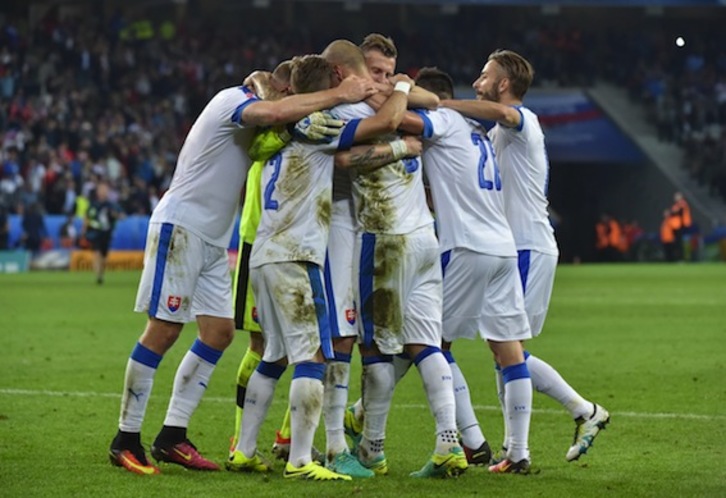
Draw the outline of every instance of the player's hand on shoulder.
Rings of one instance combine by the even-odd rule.
[[[421,138],[416,136],[411,135],[407,135],[401,138],[405,142],[408,152],[407,157],[413,157],[421,155],[422,151],[423,144]]]
[[[344,79],[337,88],[338,91],[343,101],[353,103],[361,101],[378,92],[378,90],[372,80],[351,75]]]
[[[317,111],[307,116],[296,123],[293,132],[294,136],[313,142],[329,143],[335,137],[339,135],[345,122],[337,118],[327,111]]]
[[[413,87],[415,86],[415,81],[405,73],[399,73],[390,77],[390,79],[391,83],[394,87],[396,83],[402,82],[410,84],[412,88]]]

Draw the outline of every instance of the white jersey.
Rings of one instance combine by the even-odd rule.
[[[370,172],[354,172],[352,176],[352,189],[356,226],[359,231],[371,233],[406,234],[433,223],[433,219],[427,207],[419,157],[394,162]],[[341,105],[333,109],[333,114],[342,119],[353,119],[349,122],[356,127],[359,119],[375,115],[375,111],[365,103]],[[341,132],[340,149],[351,147],[355,128],[351,127],[347,134]],[[397,137],[393,135],[383,138],[386,142]]]
[[[249,267],[255,268],[268,263],[299,261],[311,262],[324,267],[331,217],[332,186],[334,163],[334,154],[338,146],[338,140],[328,144],[313,144],[294,141],[269,160],[263,169],[261,178],[262,210],[256,238],[251,251]]]
[[[331,224],[345,228],[355,229],[355,221],[353,205],[351,179],[351,173],[347,170],[336,168],[334,172],[333,183],[333,207],[332,211]],[[336,118],[347,121],[362,119],[375,115],[375,110],[363,101],[358,103],[342,104],[337,106],[330,111]],[[340,139],[340,146],[348,148],[352,145],[353,136],[347,137],[347,136]],[[352,129],[354,135],[355,129]]]
[[[547,191],[549,176],[549,164],[544,141],[544,135],[536,115],[526,107],[517,106],[522,118],[519,128],[507,128],[498,123],[493,130],[493,142],[500,166],[505,197],[506,215],[513,233],[517,250],[533,250],[547,254],[559,254],[552,226],[549,220],[547,208],[548,204]]]
[[[494,256],[513,257],[517,255],[513,236],[506,218],[502,183],[496,158],[491,144],[484,129],[476,122],[466,118],[452,109],[440,108],[434,111],[418,111],[425,122],[423,162],[432,192],[437,221],[441,252],[457,248],[465,248],[475,252]]]
[[[202,111],[189,132],[179,155],[175,172],[170,187],[152,213],[150,222],[169,223],[181,226],[213,245],[226,248],[229,244],[237,214],[240,196],[251,161],[247,153],[247,148],[255,133],[255,127],[244,124],[241,119],[244,107],[259,100],[246,86],[239,86],[225,89],[216,94]]]

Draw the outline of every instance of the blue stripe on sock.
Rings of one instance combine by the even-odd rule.
[[[449,364],[455,363],[455,360],[451,351],[442,351],[442,353],[446,359]]]
[[[312,263],[307,263],[307,270],[311,286],[312,294],[316,312],[318,325],[321,350],[325,359],[332,359],[334,355],[333,351],[328,311],[325,293],[320,274],[320,267]]]
[[[374,265],[375,243],[376,238],[374,234],[367,233],[363,233],[360,261],[359,282],[359,291],[361,303],[361,317],[364,333],[363,344],[368,347],[372,347],[374,333],[373,312],[373,299],[372,301],[374,278]]]
[[[522,287],[523,293],[527,294],[526,293],[527,282],[530,265],[531,250],[519,250],[518,253],[518,265]]]
[[[200,339],[196,339],[190,349],[194,353],[206,361],[214,365],[218,362],[222,355],[223,351],[218,350],[211,347],[203,343]]]
[[[333,360],[335,361],[347,363],[351,363],[352,358],[351,354],[347,354],[336,351],[334,351],[334,355]]]
[[[325,364],[319,363],[307,362],[303,362],[298,364],[294,366],[293,380],[297,378],[303,378],[303,377],[316,379],[322,381],[324,376],[325,370]]]
[[[524,350],[523,352],[525,363],[530,356],[530,353],[528,351]]]
[[[331,335],[332,338],[340,338],[340,333],[337,316],[337,308],[333,286],[332,282],[332,278],[329,261],[329,256],[326,251],[326,257],[324,267],[324,276],[325,290],[327,298],[328,309],[328,313]]]
[[[169,247],[173,233],[174,225],[169,223],[163,223],[160,232],[156,258],[156,262],[150,304],[148,314],[151,317],[156,317],[158,310],[162,287],[164,282],[164,276],[166,263]]]
[[[156,370],[162,358],[162,356],[152,351],[141,344],[137,342],[137,343],[131,354],[131,359],[137,362],[147,366]]]
[[[369,365],[377,363],[392,363],[393,359],[393,355],[378,355],[374,356],[362,356],[362,365]]]
[[[262,361],[258,365],[257,372],[270,378],[279,379],[285,371],[286,367],[273,363]]]
[[[525,362],[518,364],[509,366],[502,369],[502,377],[505,384],[512,381],[520,379],[527,379],[531,377]]]
[[[436,353],[441,353],[441,349],[437,347],[432,346],[428,346],[419,352],[413,360],[415,365],[418,366],[420,362],[429,356]]]

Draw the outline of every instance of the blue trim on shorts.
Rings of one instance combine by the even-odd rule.
[[[162,287],[164,282],[164,276],[167,257],[174,228],[174,225],[169,223],[163,223],[160,232],[156,258],[155,270],[150,303],[148,314],[149,317],[156,317],[158,310]]]
[[[393,363],[393,355],[384,355],[380,355],[370,356],[362,356],[362,365],[369,365],[377,363]]]
[[[209,363],[215,366],[220,358],[221,358],[223,351],[213,348],[208,345],[204,344],[201,340],[197,338],[191,347],[190,351]]]
[[[505,384],[515,380],[523,379],[527,379],[531,378],[526,363],[522,362],[522,363],[509,366],[502,369],[502,377]]]
[[[299,378],[309,378],[316,379],[322,381],[324,376],[326,364],[321,363],[307,362],[303,362],[298,364],[294,366],[293,380]]]
[[[326,250],[326,256],[324,266],[324,274],[325,290],[327,299],[328,313],[331,336],[333,338],[337,338],[341,337],[339,327],[337,316],[337,305],[336,303],[332,280],[332,274],[330,269],[329,256],[328,252]]]
[[[360,259],[359,280],[359,287],[361,314],[361,319],[363,327],[363,344],[368,347],[372,347],[374,336],[373,305],[373,293],[374,275],[375,267],[374,262],[376,235],[369,233],[363,233]]]
[[[455,363],[455,360],[451,351],[442,351],[442,353],[449,364],[451,364]]]
[[[139,341],[137,343],[130,356],[131,359],[135,361],[151,368],[156,369],[158,366],[163,356],[158,354],[142,345]]]
[[[421,351],[417,354],[413,361],[416,366],[425,359],[431,355],[438,353],[441,353],[441,349],[437,347],[431,346],[427,346]]]
[[[330,324],[325,293],[322,281],[320,275],[320,267],[313,263],[306,263],[307,271],[311,285],[312,294],[316,312],[321,348],[321,350],[325,359],[331,359],[334,355],[332,345]]]
[[[342,353],[337,351],[334,351],[334,355],[332,359],[334,361],[346,363],[351,363],[352,358],[351,354]]]
[[[529,250],[519,250],[518,253],[518,265],[522,286],[523,294],[526,293],[528,275],[530,267],[531,251]]]
[[[257,366],[256,370],[259,374],[275,379],[279,379],[282,375],[287,367],[273,363],[267,362],[263,360]]]
[[[442,279],[444,277],[445,277],[446,268],[450,262],[451,254],[452,250],[448,250],[441,254]]]

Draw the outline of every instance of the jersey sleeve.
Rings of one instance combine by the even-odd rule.
[[[251,104],[261,101],[248,86],[240,86],[235,89],[225,101],[225,109],[230,120],[231,124],[244,128],[254,126],[246,123],[243,121],[242,116],[244,109]]]
[[[281,150],[292,138],[284,127],[276,127],[262,130],[255,134],[255,136],[248,150],[250,158],[254,161],[265,161]]]
[[[450,112],[456,112],[442,108],[441,109],[431,110],[419,109],[413,111],[422,118],[424,125],[424,129],[422,135],[423,139],[429,142],[435,142],[447,134],[447,132],[451,129],[452,121]]]

